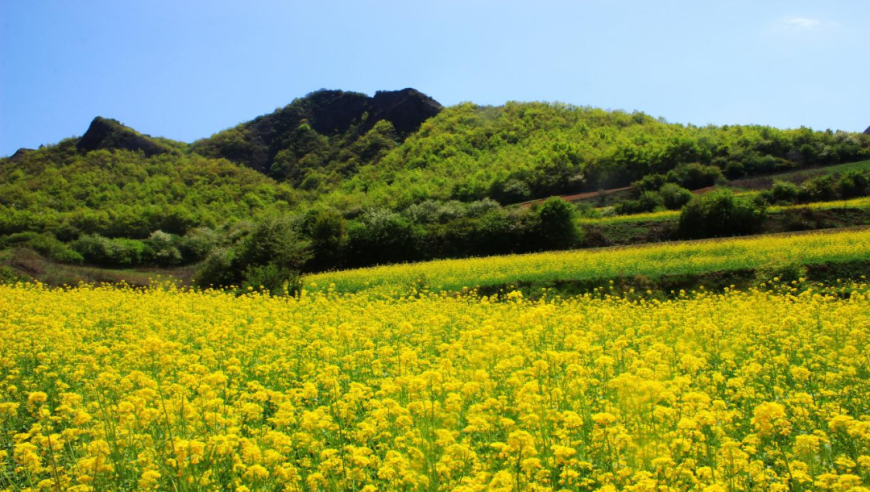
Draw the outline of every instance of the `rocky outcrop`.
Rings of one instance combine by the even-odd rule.
[[[92,122],[87,131],[79,140],[77,144],[78,149],[85,152],[102,149],[118,149],[134,151],[142,151],[147,157],[163,153],[171,152],[171,149],[147,136],[143,135],[113,119],[109,119],[97,116]]]
[[[12,156],[8,157],[8,162],[16,162],[22,159],[28,154],[35,151],[35,149],[19,148]]]
[[[408,88],[396,91],[379,91],[372,97],[361,93],[336,90],[322,90],[313,92],[270,114],[261,116],[251,121],[194,143],[191,150],[212,157],[223,157],[263,172],[268,173],[277,154],[285,149],[292,149],[302,144],[297,141],[299,125],[306,123],[317,133],[330,138],[330,142],[348,145],[371,129],[380,121],[389,121],[395,129],[398,138],[402,140],[417,130],[424,121],[438,114],[443,108],[437,101],[414,89]]]
[[[438,114],[444,108],[437,101],[414,89],[409,88],[398,91],[380,91],[376,93],[371,102],[373,116],[378,120],[383,119],[390,121],[400,135],[406,135],[416,131],[424,121]]]
[[[868,126],[868,127],[863,133],[867,135],[870,135],[870,126]]]

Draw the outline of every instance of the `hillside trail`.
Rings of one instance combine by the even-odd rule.
[[[624,187],[598,191],[567,195],[555,195],[565,201],[570,202],[593,198],[601,196],[605,196],[629,190],[633,187],[629,186],[628,187]],[[549,198],[543,198],[514,204],[517,206],[528,207],[538,203],[542,203]],[[694,194],[704,194],[717,188],[714,186],[710,186],[690,191]]]

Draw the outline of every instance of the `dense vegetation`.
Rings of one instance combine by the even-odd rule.
[[[693,200],[691,191],[730,180],[870,158],[870,136],[832,131],[784,130],[758,126],[700,127],[667,123],[642,114],[545,103],[509,103],[498,108],[463,104],[446,109],[413,89],[367,95],[337,91],[318,91],[274,112],[189,145],[143,135],[112,120],[97,118],[83,137],[0,160],[0,248],[29,247],[57,261],[119,267],[189,264],[204,261],[201,278],[210,284],[253,284],[271,278],[290,278],[293,271],[316,271],[420,260],[565,249],[595,242],[583,239],[575,218],[685,209],[680,228],[681,237],[709,237],[756,231],[767,206],[864,196],[870,193],[867,176],[859,172],[814,178],[801,185],[777,183],[754,200],[720,194]],[[516,202],[632,184],[631,192],[613,208],[572,207],[558,199],[518,208]],[[710,216],[728,219],[710,229]],[[275,244],[256,245],[264,237]],[[252,254],[257,247],[270,254]]]

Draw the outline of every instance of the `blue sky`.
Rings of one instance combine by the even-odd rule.
[[[870,21],[870,1],[786,1],[663,1],[633,0],[569,1],[443,0],[428,2],[389,1],[201,0],[0,0],[0,155],[82,134],[95,115],[115,118],[144,133],[190,142],[279,107],[318,88],[333,88],[364,92],[415,87],[449,106],[466,100],[481,104],[541,100],[643,112],[675,122],[713,124],[755,123],[775,126],[862,131],[870,124],[870,67],[866,31]]]

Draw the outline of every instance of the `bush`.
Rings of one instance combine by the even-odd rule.
[[[303,232],[311,242],[312,258],[306,266],[306,270],[319,271],[340,266],[345,239],[345,221],[339,213],[331,209],[308,212],[303,219],[302,226]]]
[[[724,169],[724,173],[728,178],[732,180],[742,178],[746,176],[746,171],[745,167],[743,163],[738,161],[729,161],[726,165]]]
[[[183,258],[187,262],[194,262],[202,260],[208,256],[211,252],[220,242],[220,235],[208,227],[200,227],[189,230],[179,241],[177,246]]]
[[[793,183],[781,181],[775,181],[771,188],[760,195],[768,204],[792,204],[796,202],[800,193],[800,188]]]
[[[182,255],[180,251],[176,246],[179,240],[178,236],[176,236],[159,230],[152,233],[146,243],[151,257],[155,263],[162,265],[176,265],[182,263]]]
[[[545,250],[556,249],[568,249],[576,246],[579,240],[579,233],[575,219],[576,213],[574,206],[558,197],[550,197],[536,211],[535,236],[540,248]]]
[[[237,284],[241,281],[241,276],[235,260],[236,254],[234,250],[230,248],[217,248],[211,252],[200,266],[195,275],[196,284],[203,288],[228,286]]]
[[[262,290],[274,296],[285,295],[294,295],[300,290],[301,284],[300,277],[298,271],[287,268],[283,268],[273,264],[250,266],[245,270],[242,288],[246,290]]]
[[[83,258],[85,262],[96,265],[115,267],[128,267],[141,265],[151,259],[149,249],[143,241],[131,239],[119,238],[110,239],[99,235],[85,235],[70,244],[72,249],[79,253]]]
[[[718,181],[724,179],[720,167],[709,165],[702,165],[698,163],[693,163],[689,164],[682,164],[667,173],[667,181],[676,183],[685,188],[692,190],[708,187],[713,185]]]
[[[836,192],[834,188],[835,184],[833,176],[829,175],[823,175],[805,181],[802,185],[798,195],[798,200],[803,203],[824,201],[828,201],[836,199]]]
[[[419,244],[423,231],[415,228],[407,219],[396,213],[386,209],[374,209],[366,212],[358,220],[350,222],[348,226],[347,252],[346,261],[350,266],[364,266],[376,264],[384,264],[415,260],[419,258]]]
[[[274,264],[281,269],[299,270],[312,257],[309,248],[310,243],[301,238],[290,219],[286,217],[270,217],[257,224],[251,234],[244,238],[241,242],[237,256],[241,268],[246,269],[251,266]]]
[[[641,179],[632,183],[632,190],[635,196],[638,197],[643,193],[648,191],[653,192],[658,191],[661,187],[667,183],[667,176],[660,174],[650,174],[645,176]]]
[[[509,179],[505,181],[497,180],[490,186],[489,195],[503,205],[522,202],[530,199],[532,195],[531,189],[526,182],[516,179]]]
[[[866,196],[870,190],[870,183],[867,174],[857,171],[850,171],[841,176],[835,186],[836,190],[842,198],[846,199]]]
[[[679,210],[690,201],[693,195],[689,190],[673,183],[666,183],[659,191],[665,208],[672,210]]]
[[[468,217],[480,217],[494,210],[497,210],[501,208],[498,202],[489,198],[484,198],[484,199],[472,202],[467,205],[466,213]]]
[[[685,238],[719,237],[753,233],[759,230],[764,219],[766,210],[750,200],[734,196],[732,192],[725,190],[718,190],[707,194],[695,197],[685,206],[680,216],[679,225],[679,235]]]
[[[530,215],[526,208],[508,211],[501,209],[495,209],[484,215],[474,222],[474,228],[472,232],[470,249],[474,254],[487,255],[514,253],[520,251],[522,247],[520,243],[526,231],[527,222],[526,218]]]
[[[617,214],[632,214],[652,212],[663,209],[665,206],[663,198],[658,192],[647,191],[642,193],[638,199],[634,200],[628,200],[620,203],[616,208]]]
[[[410,219],[417,223],[423,224],[438,223],[445,223],[452,220],[466,216],[466,206],[460,202],[456,201],[441,202],[433,200],[427,200],[421,203],[412,205],[407,209],[407,214]]]

